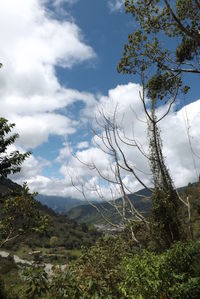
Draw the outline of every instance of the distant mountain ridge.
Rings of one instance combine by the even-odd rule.
[[[103,221],[101,216],[95,208],[83,201],[69,197],[51,196],[38,194],[35,198],[38,202],[42,204],[53,210],[54,212],[67,215],[71,220],[74,220],[80,223],[95,224],[101,224]],[[148,213],[151,209],[151,202],[148,198],[151,194],[147,189],[143,189],[130,196],[129,197],[139,211],[143,213]],[[108,202],[104,202],[98,203],[93,202],[105,215],[109,219],[117,223],[120,221],[119,216],[116,212],[111,206]],[[21,189],[21,186],[13,182],[9,179],[4,179],[0,181],[0,197],[4,196],[11,190]],[[120,203],[120,197],[117,202]]]
[[[38,201],[43,205],[47,206],[57,213],[67,213],[71,208],[84,204],[84,202],[78,199],[75,199],[71,197],[51,196],[38,194],[35,198]],[[19,190],[19,191],[23,188],[20,185],[7,178],[2,178],[0,181],[0,198],[3,197],[8,194],[10,190],[15,191],[15,190]]]
[[[70,197],[52,196],[38,194],[35,198],[41,203],[44,205],[46,205],[57,213],[66,213],[71,209],[73,208],[81,205],[85,203],[84,202],[78,199],[75,199]]]
[[[55,212],[60,214],[67,215],[67,217],[80,223],[95,224],[104,224],[104,220],[98,211],[91,205],[84,201],[70,197],[53,196],[43,195],[40,194],[35,197],[37,201],[51,209]],[[130,200],[134,203],[135,208],[141,213],[146,214],[151,211],[151,199],[150,201],[151,192],[147,189],[142,189],[135,193],[136,194],[129,195]],[[104,215],[108,219],[115,223],[119,223],[120,219],[119,215],[113,207],[107,202],[98,202],[92,201]],[[0,181],[0,198],[8,193],[9,189],[13,190],[22,188],[21,186],[15,183],[8,179],[4,179]],[[183,192],[186,187],[185,185],[184,187],[178,188],[179,192]],[[120,205],[121,198],[117,199],[117,200]],[[191,186],[194,186],[198,183],[192,183]]]
[[[77,221],[78,223],[97,224],[97,225],[101,224],[105,224],[105,219],[104,221],[101,215],[90,203],[75,207],[68,211],[67,216],[71,219]],[[133,194],[128,195],[130,200],[134,205],[137,210],[144,215],[150,213],[152,207],[151,198],[151,192],[147,189],[144,188]],[[121,220],[119,213],[107,202],[103,202],[101,203],[95,203],[98,209],[104,214],[105,218],[109,220],[113,223],[119,223]],[[184,186],[177,189],[181,193],[185,191],[189,186],[193,188],[197,187],[200,182],[195,182],[193,183],[189,183],[188,186]],[[119,197],[116,203],[120,204],[121,199]]]

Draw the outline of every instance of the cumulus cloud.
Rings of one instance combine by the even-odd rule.
[[[50,134],[64,135],[73,133],[76,127],[76,122],[72,122],[69,117],[59,114],[57,110],[65,108],[77,101],[82,101],[87,105],[91,105],[91,101],[95,101],[94,97],[90,94],[62,87],[57,79],[55,67],[72,68],[74,64],[81,63],[87,60],[95,58],[95,54],[92,48],[85,43],[82,32],[78,26],[71,20],[61,21],[54,19],[43,4],[48,1],[34,0],[20,0],[18,1],[6,0],[1,1],[0,22],[1,45],[0,54],[0,59],[4,66],[1,70],[0,75],[0,95],[1,115],[16,123],[16,130],[21,133],[21,145],[28,147],[34,147],[46,141]]]
[[[93,199],[97,198],[97,194],[94,190],[94,185],[107,199],[111,198],[110,187],[109,182],[104,182],[100,179],[99,174],[112,180],[114,176],[113,170],[115,165],[111,156],[107,155],[106,148],[101,139],[96,136],[88,140],[82,141],[73,148],[66,142],[60,150],[58,157],[54,162],[60,164],[60,171],[61,179],[45,177],[41,172],[47,161],[42,162],[33,157],[31,163],[27,163],[22,173],[33,190],[44,194],[69,196],[76,197],[82,197],[80,193],[72,187],[71,178],[76,185],[80,190],[82,185],[86,187],[88,198]],[[200,158],[198,158],[200,151],[199,133],[200,121],[200,99],[184,107],[177,112],[174,107],[167,117],[160,122],[161,135],[163,142],[163,150],[167,165],[174,181],[177,187],[182,186],[197,180],[200,170]],[[148,148],[147,127],[141,101],[139,97],[139,91],[141,91],[141,85],[130,83],[126,85],[120,85],[109,91],[107,96],[101,96],[99,99],[99,109],[95,109],[97,113],[102,106],[107,117],[113,116],[113,111],[117,106],[116,117],[122,137],[133,138],[146,154],[148,154]],[[134,167],[138,176],[142,179],[145,184],[152,185],[152,179],[148,161],[135,147],[120,143],[130,165]],[[144,187],[130,174],[122,171],[122,178],[129,190],[136,191]],[[104,134],[104,128],[96,126],[97,133]],[[159,113],[163,113],[167,107],[163,106],[159,108]],[[114,188],[112,196],[117,196],[118,188]],[[71,156],[72,152],[77,154],[78,160]],[[94,106],[90,114],[95,115]],[[31,166],[38,171],[31,173],[32,167]],[[95,165],[99,171],[95,171],[94,166]],[[87,163],[91,167],[85,167]],[[102,121],[99,116],[98,122]],[[105,150],[101,150],[98,145]]]
[[[187,105],[178,111],[173,108],[169,114],[160,124],[161,135],[163,142],[163,150],[167,165],[176,186],[179,187],[197,180],[200,170],[200,159],[198,156],[200,152],[200,144],[198,134],[198,129],[200,125],[200,100]],[[134,139],[143,151],[148,154],[148,135],[143,108],[139,95],[141,88],[138,84],[128,83],[130,84],[118,86],[108,92],[108,96],[101,96],[98,106],[103,107],[104,114],[108,117],[112,116],[115,107],[117,107],[116,118],[122,135],[121,136]],[[70,172],[75,182],[80,189],[82,184],[90,189],[87,194],[89,198],[95,198],[93,187],[95,182],[97,188],[101,189],[104,194],[107,198],[111,197],[109,190],[110,187],[108,183],[102,183],[99,174],[112,180],[113,176],[114,163],[112,157],[106,154],[107,149],[101,140],[96,136],[91,141],[91,146],[86,149],[78,149],[77,154],[78,159],[69,159],[64,165],[63,163],[60,171],[67,179]],[[148,161],[140,152],[136,147],[124,144],[119,141],[129,163],[135,169],[137,174],[146,185],[152,185],[152,178]],[[136,191],[144,187],[129,173],[122,171],[122,178],[129,190]],[[164,106],[159,109],[158,113],[164,113],[166,107]],[[98,133],[103,134],[104,129],[100,126]],[[98,171],[95,171],[93,164],[97,166]],[[104,151],[100,150],[98,144]],[[101,121],[99,117],[98,123]],[[82,164],[78,160],[82,161]],[[85,164],[90,166],[89,168]]]
[[[198,129],[200,125],[199,119],[200,115],[200,99],[184,107],[180,110],[178,112],[172,111],[166,119],[161,124],[162,135],[164,146],[164,153],[168,164],[175,182],[179,186],[183,186],[189,182],[193,182],[198,180],[198,176],[200,172],[200,144],[198,134]]]
[[[52,113],[45,113],[41,114],[20,116],[17,115],[9,117],[11,121],[17,124],[17,131],[20,135],[20,137],[17,141],[18,144],[23,144],[23,147],[28,148],[34,148],[47,141],[50,134],[53,135],[58,135],[62,136],[74,133],[77,123],[76,121],[73,121],[66,117],[58,114]]]
[[[75,190],[71,183],[70,177],[66,175],[66,168],[65,171],[65,175],[61,178],[53,177],[48,177],[43,174],[43,170],[47,167],[53,167],[53,162],[32,155],[23,163],[22,167],[21,172],[10,176],[10,178],[16,182],[21,185],[26,181],[29,187],[32,192],[37,192],[40,194],[49,195],[66,196],[70,196],[76,198],[80,198],[79,192]],[[55,161],[58,162],[63,163],[65,154],[64,152],[65,148],[63,148],[63,154],[62,159]],[[17,149],[23,152],[23,149],[18,147],[12,147],[12,151]]]

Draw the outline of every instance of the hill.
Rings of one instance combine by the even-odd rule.
[[[186,186],[177,189],[182,197],[186,202],[188,198],[190,203],[190,208],[191,222],[193,226],[193,233],[196,238],[200,238],[200,233],[199,229],[200,223],[200,202],[199,198],[200,190],[200,185],[199,181],[194,183],[190,183]],[[85,204],[71,209],[67,214],[69,218],[76,221],[80,223],[94,224],[102,230],[106,230],[105,226],[105,222],[98,211],[94,207],[89,204]],[[142,189],[133,195],[129,195],[130,200],[134,203],[135,208],[140,212],[144,214],[150,214],[151,210],[151,202],[150,197],[151,193],[146,189]],[[120,216],[108,202],[104,202],[100,203],[95,203],[98,208],[105,216],[108,219],[113,223],[120,223]],[[180,219],[182,219],[185,227],[189,226],[188,225],[188,212],[187,208],[182,204],[179,211],[180,215]],[[120,198],[116,200],[120,206],[121,200]],[[184,220],[187,219],[187,221]]]
[[[5,178],[1,178],[0,183],[0,198],[6,195],[7,193],[8,195],[9,190],[21,190],[22,187],[16,183],[15,183],[9,179]]]
[[[104,224],[105,222],[102,218],[100,214],[92,205],[88,204],[85,204],[80,206],[72,208],[67,214],[68,217],[80,223],[95,224]],[[151,202],[150,198],[151,194],[147,189],[143,189],[130,196],[129,194],[129,198],[134,204],[134,205],[138,211],[144,214],[148,213],[151,209]],[[94,201],[94,203],[99,210],[105,215],[105,217],[114,223],[119,223],[120,221],[120,217],[119,215],[113,207],[107,202],[95,203]],[[116,200],[116,203],[120,206],[122,202],[121,198],[120,198]]]

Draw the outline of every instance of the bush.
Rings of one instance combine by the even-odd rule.
[[[185,243],[179,242],[175,244],[168,250],[159,254],[146,250],[140,251],[130,242],[119,237],[115,236],[99,240],[96,245],[89,249],[86,249],[82,256],[75,261],[68,262],[67,267],[64,272],[60,268],[55,268],[53,275],[47,285],[46,278],[41,280],[41,275],[35,277],[40,277],[39,284],[40,285],[39,292],[43,286],[41,297],[47,299],[54,298],[59,299],[63,298],[70,299],[133,299],[156,299],[160,298],[165,299],[196,299],[200,298],[200,242],[195,242]],[[31,283],[32,283],[34,275],[31,271]],[[38,282],[35,278],[34,282]]]
[[[119,288],[125,298],[136,298],[155,299],[159,298],[194,299],[200,298],[200,242],[191,242],[186,244],[178,242],[169,250],[159,255],[151,252],[145,251],[130,258],[124,258],[122,263],[123,281],[119,284]]]
[[[119,284],[122,279],[120,262],[122,258],[132,250],[130,244],[122,239],[117,237],[109,237],[101,240],[89,250],[86,249],[82,256],[77,260],[68,265],[65,273],[57,272],[52,279],[51,292],[52,292],[50,298],[56,297],[57,298],[74,298],[78,299],[82,298],[87,299],[104,299],[121,298],[121,292],[118,287]]]

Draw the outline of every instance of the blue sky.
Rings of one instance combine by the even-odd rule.
[[[103,0],[101,1],[83,0],[85,1],[70,1],[72,2],[62,1],[56,8],[51,2],[48,6],[58,20],[72,19],[78,26],[81,30],[83,35],[84,41],[92,47],[95,53],[95,57],[89,61],[78,64],[69,69],[60,66],[56,66],[56,74],[59,81],[63,86],[70,88],[88,92],[94,94],[107,94],[108,90],[115,87],[119,84],[127,84],[131,79],[117,72],[117,65],[123,52],[123,46],[127,39],[128,33],[132,30],[133,20],[130,15],[125,14],[123,5],[118,9],[111,8],[112,1]],[[50,159],[56,158],[59,148],[58,144],[62,144],[63,140],[55,137],[50,137],[48,144],[40,146],[34,153],[43,157],[47,157],[47,151]],[[67,109],[67,114],[71,114],[72,119],[78,119],[80,112],[84,105],[81,101],[72,103]],[[87,129],[87,124],[85,128],[81,129],[70,137],[70,141],[74,144],[78,143],[85,136]]]
[[[135,26],[133,18],[124,12],[122,0],[20,0],[16,3],[11,0],[3,0],[0,15],[0,30],[2,45],[0,51],[1,60],[4,66],[0,73],[1,95],[0,100],[2,115],[16,124],[16,131],[20,133],[20,138],[15,146],[21,150],[31,149],[33,156],[25,162],[20,174],[11,177],[20,183],[26,180],[32,190],[45,194],[80,197],[71,185],[70,172],[75,181],[90,185],[89,183],[102,188],[108,198],[108,186],[100,183],[97,176],[74,160],[71,154],[76,152],[87,162],[96,162],[103,173],[107,173],[110,160],[96,146],[89,126],[94,120],[97,104],[102,105],[106,112],[111,113],[118,102],[120,103],[119,116],[128,134],[134,129],[136,136],[142,145],[147,148],[146,128],[136,123],[135,112],[142,118],[142,112],[138,94],[140,81],[137,77],[117,74],[117,65],[123,52],[123,46],[127,39],[128,34],[133,31]],[[194,171],[194,159],[191,155],[191,150],[188,146],[188,142],[185,121],[189,121],[190,132],[195,152],[199,153],[200,147],[197,128],[200,124],[198,76],[193,76],[185,80],[192,84],[191,92],[177,104],[178,113],[175,106],[168,120],[161,125],[163,136],[164,150],[173,178],[178,186],[183,185],[190,181],[196,181],[199,168],[199,160],[195,158],[195,165],[196,171]],[[131,149],[125,149],[129,161],[142,170],[149,171],[149,165]],[[142,188],[130,175],[123,173],[123,180],[134,190]],[[87,192],[90,198],[95,198],[95,190]],[[146,183],[150,183],[150,178],[143,177]]]

